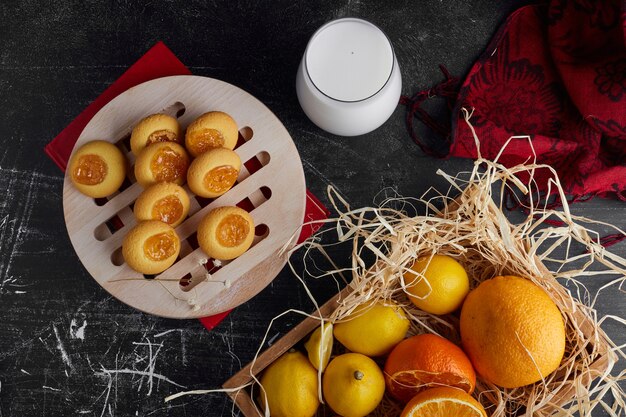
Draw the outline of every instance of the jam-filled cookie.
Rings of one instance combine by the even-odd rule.
[[[199,245],[206,254],[214,259],[225,260],[233,259],[244,253],[252,244],[255,233],[255,228],[253,220],[249,213],[242,209],[232,206],[215,208],[207,214],[201,221],[198,226],[197,236]]]
[[[216,148],[202,154],[193,160],[187,173],[187,180],[190,190],[195,194],[201,197],[210,198],[218,197],[228,191],[233,185],[238,177],[241,166],[241,160],[236,152],[225,148]]]
[[[93,198],[97,198],[109,196],[119,189],[124,180],[126,173],[126,160],[123,154],[114,144],[100,140],[96,140],[85,144],[75,151],[71,158],[68,166],[68,170],[70,178],[75,187],[82,193]]]
[[[190,208],[190,200],[185,190],[178,184],[162,182],[153,185],[143,191],[134,203],[134,214],[138,221],[151,220],[158,220],[168,224],[173,227],[178,226],[186,218]]]
[[[153,114],[141,120],[132,130],[130,141],[130,145],[132,153],[137,156],[145,147],[153,143],[160,142],[174,142],[182,144],[183,138],[181,128],[177,119],[171,116],[164,114]]]
[[[159,182],[171,182],[180,185],[184,184],[189,164],[189,156],[183,147],[173,142],[158,142],[148,146],[141,151],[136,160],[134,172],[137,181],[141,186],[146,187]]]
[[[141,222],[132,229],[125,237],[122,246],[122,254],[127,264],[136,271],[143,274],[158,274],[164,271],[172,265],[178,257],[180,250],[180,242],[179,238],[172,227],[158,220],[149,220]]]
[[[185,145],[190,154],[195,157],[211,149],[223,147],[231,150],[235,148],[238,138],[238,128],[234,119],[229,115],[223,112],[217,111],[213,111],[201,115],[188,126],[185,136]]]

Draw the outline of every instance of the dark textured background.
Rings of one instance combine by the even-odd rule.
[[[272,317],[290,308],[309,311],[313,308],[297,280],[286,270],[262,293],[233,312],[214,330],[207,333],[197,320],[177,321],[147,316],[111,298],[86,272],[73,251],[62,220],[62,172],[43,154],[43,147],[127,68],[158,40],[163,40],[195,74],[217,78],[243,88],[266,104],[284,123],[299,149],[309,188],[326,203],[325,188],[332,184],[355,207],[369,205],[384,187],[415,197],[431,186],[443,188],[444,182],[434,174],[439,167],[451,175],[471,165],[465,160],[437,160],[423,155],[406,134],[400,106],[386,124],[371,134],[356,138],[340,138],[324,132],[309,122],[297,103],[294,82],[297,67],[309,36],[326,21],[345,16],[363,17],[379,25],[391,38],[402,70],[404,95],[441,80],[437,64],[444,63],[454,75],[464,75],[505,16],[528,1],[446,0],[365,1],[349,0],[303,1],[81,1],[46,2],[26,0],[4,2],[0,7],[0,191],[0,416],[230,416],[232,404],[224,394],[187,397],[164,405],[163,398],[182,389],[170,382],[192,389],[216,388],[253,358]],[[624,227],[624,203],[596,200],[574,207],[575,212],[595,218],[615,222]],[[624,297],[614,292],[599,301],[601,312],[626,316]],[[269,331],[270,338],[287,332],[301,317],[289,314]],[[151,379],[134,374],[111,374],[110,370],[144,370],[151,362],[154,372],[167,379]],[[334,283],[311,283],[311,287],[321,302],[335,291]],[[624,344],[623,329],[609,322],[608,331]],[[600,276],[589,283],[592,290],[611,279]],[[434,103],[434,112],[444,118],[441,103]],[[626,254],[625,244],[611,248],[617,253]]]

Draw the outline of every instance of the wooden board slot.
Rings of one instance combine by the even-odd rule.
[[[172,105],[165,109],[164,108],[164,113],[169,114],[179,119],[180,118],[185,114],[186,110],[186,109],[185,105],[181,102],[176,101],[173,105]]]
[[[252,139],[254,133],[251,127],[247,126],[246,126],[242,128],[241,128],[239,132],[242,139],[246,142]]]
[[[134,176],[133,174],[132,181],[129,175],[127,175],[122,183],[118,192],[122,192],[128,188],[133,184],[134,180]]]
[[[111,263],[115,266],[120,266],[124,264],[125,260],[124,260],[121,247],[119,247],[111,254],[110,259]]]
[[[205,274],[198,274],[195,276],[189,273],[179,280],[179,284],[182,291],[187,292],[191,291],[193,289],[198,285],[204,282],[210,282],[210,277],[222,268],[222,266],[228,263],[224,261],[219,266],[215,265],[213,260],[209,259],[204,266]]]
[[[270,155],[266,152],[260,152],[242,164],[242,168],[237,180],[238,183],[249,177],[253,175],[260,170],[265,166],[269,164],[271,159]]]
[[[126,154],[131,152],[130,141],[131,136],[131,132],[129,131],[120,139],[116,141],[115,145],[122,151],[122,153]]]
[[[269,228],[264,224],[260,224],[255,226],[255,235],[260,237],[264,237],[268,235],[269,233]]]

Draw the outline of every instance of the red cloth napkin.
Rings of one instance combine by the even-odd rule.
[[[192,74],[189,70],[162,42],[158,42],[95,100],[57,136],[45,147],[45,151],[64,172],[74,145],[82,131],[89,121],[101,108],[118,95],[132,87],[150,80],[166,76]],[[311,192],[307,190],[306,197],[306,203],[305,222],[328,218],[329,212],[326,208]],[[213,316],[201,318],[201,322],[208,330],[212,329],[226,317],[230,311]],[[303,227],[298,241],[304,240],[317,230],[319,226],[306,223]]]
[[[401,103],[407,105],[407,127],[415,142],[430,155],[476,158],[478,154],[472,133],[465,121],[461,108],[474,109],[471,122],[480,141],[480,152],[483,157],[494,159],[511,136],[529,135],[539,163],[548,164],[555,168],[566,192],[572,200],[583,200],[594,196],[613,197],[626,200],[626,2],[618,0],[554,0],[546,4],[527,6],[516,11],[505,22],[461,84],[442,67],[446,80],[427,90],[417,92],[411,97],[402,97]],[[420,107],[422,102],[434,96],[446,97],[453,114],[451,127],[436,120]],[[527,161],[533,155],[527,139],[512,139],[499,160],[509,166]],[[444,143],[426,143],[418,137],[413,128],[415,118],[446,139]],[[538,186],[548,183],[538,180]]]
[[[539,161],[555,168],[567,194],[576,200],[597,196],[626,198],[626,3],[618,0],[555,0],[546,5],[527,6],[514,12],[492,40],[485,53],[474,65],[461,87],[455,108],[450,155],[475,158],[477,153],[473,137],[460,112],[461,107],[475,109],[471,121],[480,140],[482,156],[493,159],[511,135],[530,135]],[[522,163],[532,154],[526,139],[514,139],[506,149],[502,161],[506,164]]]

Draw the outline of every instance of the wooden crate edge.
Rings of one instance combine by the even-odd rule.
[[[263,415],[248,392],[248,391],[242,388],[253,381],[252,375],[257,376],[270,364],[300,341],[319,325],[319,320],[312,317],[307,317],[272,345],[260,354],[256,360],[249,363],[225,382],[221,387],[228,390],[228,395],[234,403],[238,406],[245,417],[262,417]],[[327,318],[338,306],[338,301],[340,300],[352,291],[352,287],[348,286],[333,296],[324,304],[319,309],[319,313],[315,310],[312,315],[321,314],[322,318]]]

